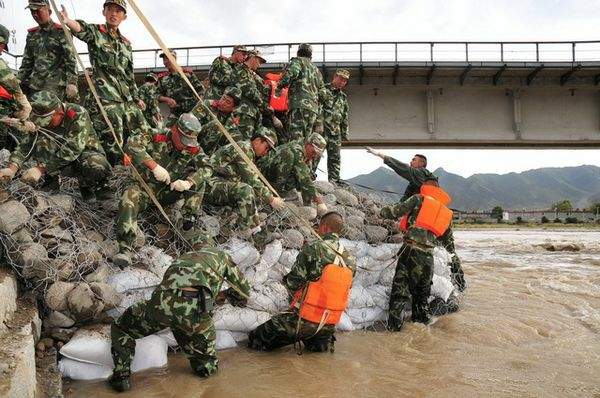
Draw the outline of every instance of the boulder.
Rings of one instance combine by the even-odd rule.
[[[72,290],[71,290],[67,296],[67,302],[68,310],[75,319],[79,321],[85,321],[90,319],[101,313],[104,307],[103,302],[95,299],[95,295],[90,286],[86,283],[80,283]]]
[[[59,280],[65,281],[69,281],[74,275],[77,267],[74,263],[65,259],[57,258],[55,259],[50,259],[50,266],[55,270]]]
[[[297,230],[291,229],[287,229],[282,232],[283,238],[283,243],[282,241],[284,247],[290,249],[299,249],[303,246],[304,242],[304,237],[302,233]]]
[[[299,212],[301,217],[306,220],[311,221],[317,218],[317,212],[316,208],[309,206],[303,206],[299,208]]]
[[[22,228],[12,234],[12,239],[16,242],[20,244],[25,244],[32,243],[34,242],[32,237],[28,230],[26,228]]]
[[[90,283],[90,287],[96,296],[97,299],[101,301],[104,305],[104,309],[109,309],[116,308],[120,304],[121,300],[120,296],[113,287],[105,283],[92,282],[94,283]]]
[[[350,240],[359,241],[364,240],[366,239],[366,235],[363,229],[361,228],[356,228],[355,226],[349,225],[345,225],[342,232],[342,236]]]
[[[113,257],[118,254],[119,250],[119,246],[117,241],[113,240],[105,240],[99,244],[99,250],[102,255],[106,258],[110,260],[112,260]]]
[[[337,202],[336,196],[335,195],[331,193],[332,194],[327,194],[322,196],[322,198],[324,202],[327,206],[335,205]]]
[[[10,201],[0,204],[0,232],[10,235],[23,227],[28,221],[30,217],[30,214],[25,206],[21,203],[15,200],[10,200]]]
[[[89,230],[91,231],[86,231],[85,234],[88,240],[95,243],[100,243],[104,241],[104,236],[100,233],[94,230]]]
[[[315,181],[314,184],[315,188],[322,194],[333,194],[336,188],[335,185],[330,182],[326,181]]]
[[[95,283],[93,282],[102,283],[106,283],[107,279],[110,274],[110,269],[107,263],[101,263],[94,271],[84,277],[85,281],[89,283]]]
[[[69,328],[74,325],[75,321],[66,315],[60,312],[56,311],[52,311],[44,320],[43,324],[46,329],[63,328]]]
[[[334,194],[336,198],[337,202],[343,205],[355,207],[359,204],[358,198],[353,194],[343,189],[339,188],[335,189],[335,190]]]
[[[73,242],[74,240],[72,234],[68,231],[65,230],[59,226],[48,228],[41,232],[41,236],[46,239],[58,241],[69,242]]]
[[[20,246],[17,262],[22,268],[22,273],[25,278],[28,279],[36,277],[45,279],[49,261],[46,249],[40,243],[31,243]]]
[[[365,229],[366,236],[369,243],[380,243],[386,240],[388,233],[387,229],[379,226],[369,225]]]
[[[48,203],[52,206],[60,207],[64,212],[69,213],[73,212],[74,204],[73,197],[67,194],[59,194],[57,195],[53,195],[48,198]]]
[[[66,311],[68,306],[67,301],[67,297],[70,292],[75,288],[75,284],[73,283],[58,281],[51,285],[45,294],[44,299],[46,305],[52,310],[61,312]]]

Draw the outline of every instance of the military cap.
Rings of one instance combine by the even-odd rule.
[[[306,141],[307,144],[311,144],[320,155],[325,149],[326,147],[326,142],[325,140],[319,133],[313,132],[308,138]]]
[[[350,72],[346,69],[338,69],[335,74],[341,77],[346,79],[347,81],[350,77]]]
[[[234,47],[233,45],[232,53],[237,51],[244,52],[248,52],[248,51],[245,45],[235,45]]]
[[[62,106],[62,103],[56,95],[47,91],[39,91],[31,96],[31,104],[32,110],[30,118],[32,122],[41,127],[45,127],[49,124],[56,109]]]
[[[9,30],[4,26],[0,24],[0,44],[3,43],[5,44],[5,47],[8,52],[8,45],[10,34]]]
[[[126,0],[105,0],[103,7],[105,7],[109,4],[114,4],[120,6],[126,13],[127,11],[127,5]]]
[[[158,78],[155,73],[147,73],[145,76],[145,80],[147,81],[149,80],[158,81]]]
[[[266,63],[266,59],[262,57],[262,55],[258,49],[255,49],[248,52],[248,57],[256,57],[260,59],[262,63]]]
[[[170,49],[169,50],[170,54],[174,57],[176,58],[177,56],[176,52],[174,50]],[[163,52],[158,56],[161,58],[165,58],[166,56],[165,52]]]
[[[242,97],[242,92],[240,88],[236,86],[229,86],[224,90],[223,94],[228,96],[232,98],[238,103],[241,101]]]
[[[254,137],[258,137],[262,138],[266,141],[267,141],[270,147],[273,148],[277,145],[278,140],[277,138],[277,134],[272,130],[266,127],[262,126],[257,131],[254,135]]]
[[[48,0],[29,0],[29,3],[27,7],[24,8],[26,9],[37,10],[43,7],[49,7],[49,3]]]
[[[298,46],[298,51],[305,51],[311,54],[312,56],[312,47],[310,44],[306,43],[303,43]]]
[[[198,134],[201,130],[202,126],[200,122],[194,114],[188,113],[183,113],[178,119],[176,125],[181,135],[181,142],[185,145],[189,147],[198,147],[199,145],[197,139]]]

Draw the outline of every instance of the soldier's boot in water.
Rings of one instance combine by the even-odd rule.
[[[403,312],[404,306],[403,306],[399,310],[389,314],[387,324],[387,330],[390,331],[396,332],[401,331],[402,328],[404,324],[404,316]]]
[[[108,383],[112,389],[118,392],[123,392],[127,391],[131,389],[130,375],[125,373],[113,373],[113,375],[109,378]]]
[[[412,321],[422,323],[426,325],[430,323],[431,319],[428,313],[428,307],[426,299],[424,300],[416,300],[413,296],[412,317]]]

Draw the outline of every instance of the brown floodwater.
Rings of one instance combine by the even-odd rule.
[[[439,318],[430,326],[408,323],[401,333],[366,331],[338,333],[335,353],[309,353],[299,356],[290,348],[271,353],[260,353],[240,348],[219,352],[220,368],[217,375],[204,380],[193,376],[182,354],[170,354],[168,368],[135,374],[132,378],[133,390],[119,397],[279,397],[295,396],[318,397],[480,397],[600,397],[600,233],[577,231],[560,232],[530,231],[459,231],[455,234],[469,284],[460,312]],[[116,397],[103,382],[65,382],[64,390],[67,397]],[[548,252],[537,245],[547,241],[577,243],[583,247],[578,253]]]

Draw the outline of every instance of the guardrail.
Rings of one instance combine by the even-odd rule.
[[[600,41],[579,41],[525,42],[514,41],[504,42],[465,42],[455,41],[433,42],[414,42],[343,42],[313,43],[313,61],[320,63],[344,63],[389,62],[397,63],[408,62],[497,62],[501,63],[520,62],[530,62],[547,63],[556,62],[577,64],[584,62],[600,62]],[[209,66],[218,55],[230,55],[233,45],[180,47],[172,49],[177,51],[181,66]],[[295,55],[298,43],[262,43],[248,45],[249,48],[258,48],[269,63],[286,63]],[[162,66],[159,49],[134,49],[134,62],[137,68],[150,68]],[[11,58],[11,66],[18,69],[22,55],[5,54]],[[81,53],[85,63],[89,65],[88,53]]]

